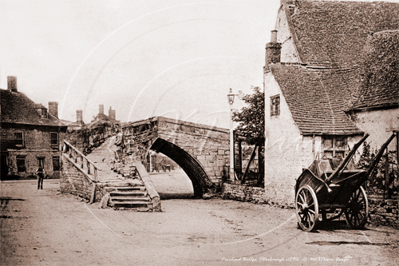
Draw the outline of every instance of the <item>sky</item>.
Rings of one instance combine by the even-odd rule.
[[[76,110],[83,110],[83,119],[88,124],[98,113],[100,104],[104,105],[106,115],[110,106],[116,111],[116,118],[122,122],[139,120],[158,115],[182,120],[228,128],[230,123],[227,95],[230,87],[235,92],[252,93],[251,86],[262,87],[265,46],[270,40],[270,31],[274,29],[280,0],[88,0],[0,0],[0,88],[6,89],[7,76],[16,76],[18,80],[18,89],[34,101],[47,106],[49,101],[57,101],[59,105],[59,118],[76,122]],[[245,105],[237,98],[233,107],[238,110]]]

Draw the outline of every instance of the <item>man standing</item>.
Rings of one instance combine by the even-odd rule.
[[[45,174],[45,172],[43,168],[39,166],[40,167],[36,170],[36,174],[38,179],[38,185],[37,189],[43,189],[43,181]]]

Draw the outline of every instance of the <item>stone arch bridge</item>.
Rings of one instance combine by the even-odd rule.
[[[177,163],[185,172],[192,182],[195,197],[200,197],[211,188],[219,185],[224,174],[227,174],[229,165],[229,130],[221,128],[157,116],[144,120],[134,122],[124,123],[122,127],[124,146],[123,153],[125,157],[146,162],[148,153],[152,150],[163,153]]]

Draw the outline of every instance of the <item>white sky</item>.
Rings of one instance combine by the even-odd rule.
[[[55,0],[0,0],[0,87],[6,89],[6,76],[11,75],[18,77],[18,89],[36,102],[46,105],[50,101],[59,101],[59,118],[76,122],[76,111],[81,108],[86,124],[98,113],[98,104],[104,104],[106,115],[110,106],[116,110],[117,119],[124,121],[133,121],[159,115],[228,128],[229,124],[229,107],[226,96],[230,87],[236,93],[241,90],[249,94],[251,85],[262,87],[265,45],[270,39],[270,32],[274,27],[280,0]],[[240,103],[236,101],[235,108],[240,108]]]

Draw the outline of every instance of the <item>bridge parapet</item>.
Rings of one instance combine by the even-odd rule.
[[[211,186],[219,185],[229,166],[229,130],[221,128],[184,121],[162,117],[154,117],[145,120],[123,124],[123,132],[126,155],[140,160],[144,162],[150,149],[165,154],[173,160],[183,168],[193,183],[194,193],[198,196],[207,191]]]

